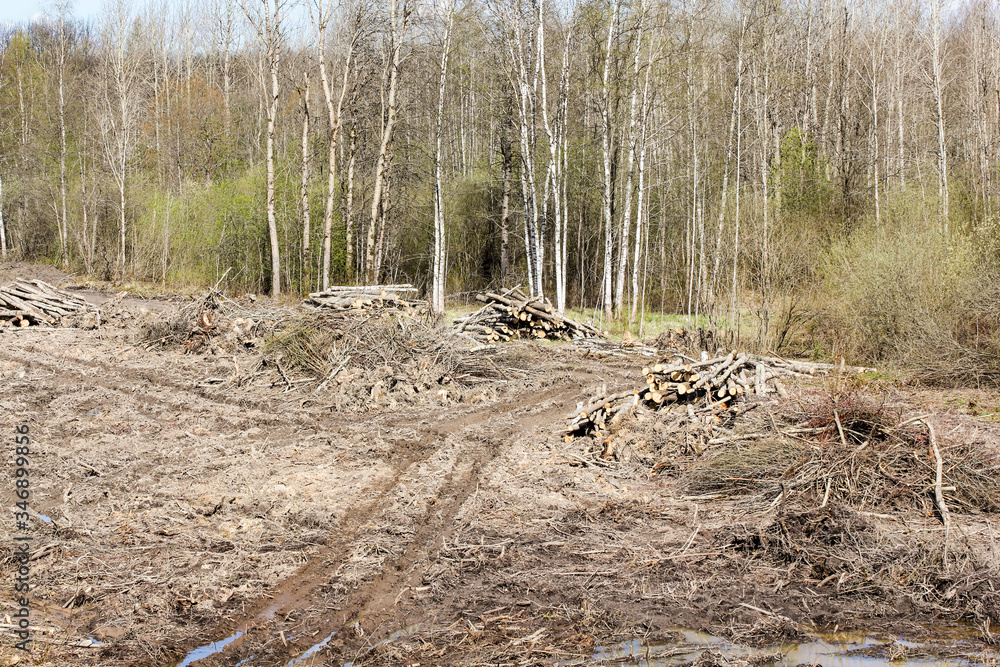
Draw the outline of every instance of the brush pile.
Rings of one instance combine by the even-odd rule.
[[[96,314],[97,309],[89,303],[85,299],[40,280],[17,279],[12,283],[0,289],[0,319],[19,327],[46,324],[57,324],[65,317],[91,312]]]
[[[557,313],[550,302],[543,297],[529,297],[516,288],[500,294],[491,292],[476,295],[476,299],[485,304],[481,309],[470,315],[453,320],[458,332],[467,334],[485,343],[506,342],[514,338],[566,340],[576,340],[601,336],[601,332],[591,325],[573,320]]]
[[[230,299],[217,290],[213,289],[185,305],[168,317],[161,317],[143,327],[138,341],[148,349],[160,347],[164,348],[181,349],[186,353],[208,353],[219,354],[248,349],[256,349],[262,345],[264,336],[275,328],[277,322],[289,316],[290,309],[277,308],[267,311],[259,307],[247,307]]]
[[[353,311],[397,310],[409,315],[421,315],[427,313],[428,301],[411,298],[418,289],[409,284],[399,284],[397,285],[348,286],[331,286],[320,292],[309,294],[309,298],[304,300],[305,304],[337,311]]]
[[[537,361],[517,349],[500,349],[472,344],[445,327],[416,318],[392,317],[344,317],[337,313],[320,310],[286,319],[267,337],[255,364],[236,379],[237,385],[281,388],[282,392],[302,391],[312,395],[327,397],[335,410],[366,412],[414,404],[493,401],[506,383],[535,377]]]
[[[830,372],[838,368],[843,372],[862,372],[868,369],[762,357],[734,351],[727,355],[696,361],[682,354],[676,354],[641,370],[647,385],[632,390],[595,396],[586,405],[580,403],[576,411],[568,417],[567,440],[584,435],[598,435],[619,422],[633,407],[640,406],[657,412],[679,405],[691,407],[682,411],[686,420],[697,415],[696,404],[711,417],[734,406],[742,397],[750,395],[763,396],[774,393],[784,398],[788,395],[780,378],[790,376],[809,376]],[[718,420],[708,419],[712,424]]]

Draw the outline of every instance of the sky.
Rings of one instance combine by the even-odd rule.
[[[20,23],[29,22],[34,18],[42,16],[46,8],[52,5],[51,0],[0,0],[0,24],[9,23]],[[94,19],[100,12],[104,0],[72,0],[72,13],[75,18]]]

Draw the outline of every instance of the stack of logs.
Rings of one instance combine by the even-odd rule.
[[[365,311],[395,309],[410,314],[423,314],[427,312],[428,302],[402,295],[412,295],[418,290],[410,284],[399,284],[397,285],[348,286],[331,286],[321,292],[311,293],[304,303],[315,306],[339,311],[356,310]]]
[[[780,377],[810,375],[829,372],[838,368],[842,371],[863,372],[871,369],[838,366],[817,363],[792,361],[770,357],[762,357],[733,351],[727,355],[699,361],[677,354],[642,370],[647,383],[643,387],[612,394],[602,392],[586,405],[580,403],[574,413],[568,417],[567,440],[579,436],[597,434],[616,424],[631,409],[640,405],[655,411],[681,404],[703,403],[705,408],[716,413],[732,407],[744,395],[764,396],[773,392],[784,398],[788,395]]]
[[[22,327],[44,324],[55,324],[64,316],[95,310],[93,306],[80,297],[40,280],[17,279],[12,283],[0,289],[0,319],[16,326]]]
[[[601,336],[600,331],[593,326],[573,320],[557,313],[550,302],[542,297],[529,297],[516,288],[500,294],[491,292],[476,295],[476,299],[486,304],[473,314],[453,320],[458,332],[468,334],[483,342],[506,342],[513,338],[573,340]]]

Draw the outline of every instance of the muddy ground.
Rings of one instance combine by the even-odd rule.
[[[599,358],[568,345],[517,343],[491,354],[490,362],[507,373],[433,375],[441,360],[413,361],[410,375],[364,367],[320,388],[278,365],[246,378],[265,352],[259,347],[186,352],[179,346],[150,345],[143,333],[191,300],[123,298],[88,287],[80,293],[119,314],[97,330],[35,329],[0,331],[0,403],[7,474],[14,469],[13,427],[27,423],[33,439],[31,462],[33,649],[26,655],[4,640],[0,664],[165,666],[182,662],[192,649],[230,638],[224,649],[197,661],[196,665],[355,665],[596,664],[595,648],[638,639],[646,647],[678,646],[680,628],[707,632],[750,647],[804,640],[815,633],[853,630],[880,637],[961,638],[986,662],[1000,612],[997,508],[988,500],[954,500],[947,530],[925,489],[894,483],[893,499],[852,489],[798,488],[777,476],[746,491],[709,489],[696,473],[709,450],[697,452],[659,433],[648,416],[633,422],[624,455],[601,459],[601,442],[563,439],[564,417],[600,389],[632,388],[645,359],[620,356]],[[983,390],[952,403],[943,394],[882,386],[871,391],[892,404],[899,422],[928,412],[945,450],[982,451],[982,470],[1000,472],[1000,426],[968,413],[996,402],[995,394]],[[70,281],[49,268],[10,264],[0,267],[0,284],[21,275],[57,283]],[[736,433],[767,427],[789,411],[769,401],[750,422],[731,425]],[[3,580],[13,582],[13,514],[3,513]],[[808,380],[793,388],[791,402],[829,390],[822,381]],[[13,612],[13,583],[0,588],[5,612]],[[13,506],[13,485],[4,483],[2,498]],[[728,658],[703,656],[701,664],[728,664]],[[245,312],[271,308],[275,306],[244,302]]]

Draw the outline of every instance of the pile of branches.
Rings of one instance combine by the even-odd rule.
[[[574,413],[568,417],[567,439],[587,435],[599,434],[620,421],[625,414],[637,405],[657,412],[678,405],[700,405],[711,415],[734,407],[741,398],[749,395],[764,396],[774,393],[784,398],[788,395],[781,377],[828,373],[836,369],[842,372],[862,372],[868,369],[763,357],[734,351],[726,355],[698,361],[678,353],[642,370],[646,386],[611,394],[603,392],[585,404],[580,403]],[[683,411],[684,418],[692,417],[692,411]]]
[[[65,317],[90,312],[97,313],[97,309],[82,298],[67,291],[59,289],[41,280],[16,279],[13,283],[0,288],[0,319],[19,327],[46,324],[57,324]]]
[[[273,317],[267,317],[258,309],[252,310],[230,299],[217,290],[212,289],[184,306],[168,318],[160,319],[145,326],[140,335],[141,342],[148,350],[155,347],[182,348],[185,353],[216,352],[258,348],[262,345],[264,334],[273,328],[276,320],[282,317],[284,313],[272,313]]]
[[[409,284],[399,284],[397,285],[348,286],[331,286],[320,292],[309,294],[309,298],[304,300],[305,304],[337,311],[350,311],[395,310],[410,315],[421,315],[427,313],[428,301],[412,298],[418,289]]]
[[[535,377],[534,361],[513,351],[472,344],[449,329],[417,318],[397,317],[344,317],[337,313],[321,310],[288,318],[273,333],[268,335],[255,365],[237,379],[237,384],[244,386],[256,383],[286,391],[306,390],[315,395],[330,389],[337,409],[371,410],[398,404],[412,404],[433,398],[446,401],[496,394],[496,387],[510,381]]]
[[[485,343],[506,342],[513,338],[575,340],[602,336],[601,332],[591,325],[574,320],[556,312],[551,303],[543,297],[529,297],[515,287],[501,294],[489,292],[476,295],[476,299],[486,304],[476,312],[453,320],[459,333],[465,333]]]

